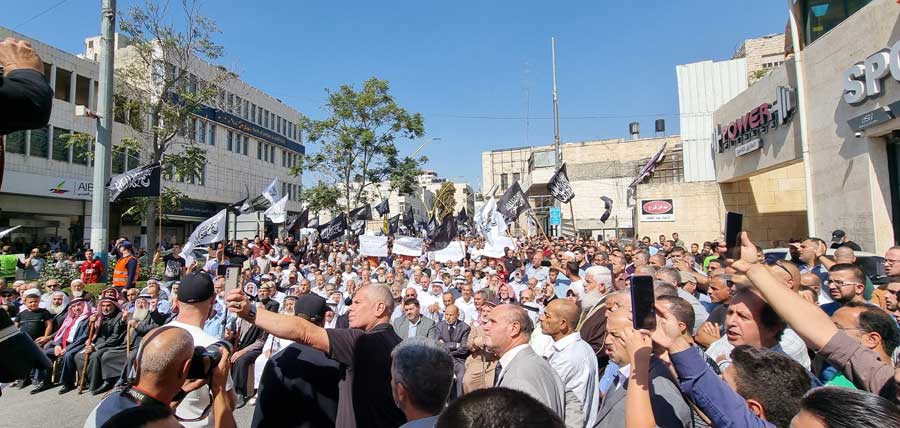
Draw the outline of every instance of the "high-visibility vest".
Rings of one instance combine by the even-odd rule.
[[[113,274],[112,283],[113,287],[121,288],[127,286],[128,276],[128,272],[127,265],[130,260],[136,260],[135,256],[127,256],[121,258],[117,260]]]

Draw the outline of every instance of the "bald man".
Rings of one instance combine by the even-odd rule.
[[[551,366],[563,382],[565,394],[565,425],[570,428],[593,427],[596,421],[599,398],[598,388],[599,376],[598,362],[590,345],[582,339],[576,328],[579,316],[578,305],[571,301],[557,298],[549,303],[540,319],[542,333],[551,337],[554,341],[546,356]]]
[[[84,423],[85,428],[99,427],[116,414],[124,410],[140,406],[157,406],[168,411],[169,405],[181,390],[188,376],[194,349],[194,342],[191,333],[184,329],[175,327],[163,327],[147,334],[137,352],[140,357],[139,365],[140,369],[135,383],[126,389],[112,393],[97,405]],[[216,426],[230,428],[235,426],[233,411],[226,388],[230,364],[228,349],[220,347],[223,356],[218,367],[213,367],[209,386],[212,392]],[[171,413],[167,418],[153,424],[155,426],[180,426]]]
[[[565,418],[565,391],[560,377],[546,361],[535,353],[529,345],[529,339],[534,327],[524,308],[512,304],[504,304],[496,307],[488,315],[484,325],[485,344],[501,357],[495,371],[494,385],[522,391],[546,405],[561,418]]]
[[[226,297],[229,310],[258,327],[277,337],[294,341],[324,352],[337,361],[347,370],[344,380],[340,385],[338,410],[336,427],[364,427],[401,426],[407,421],[404,415],[394,402],[391,387],[391,351],[402,340],[395,332],[390,322],[394,301],[390,289],[383,285],[368,285],[360,288],[354,296],[348,312],[349,328],[326,329],[302,318],[263,310],[257,312],[255,307],[241,290],[232,290]]]
[[[453,358],[455,375],[454,386],[451,390],[451,400],[463,395],[463,384],[462,380],[465,373],[465,361],[469,354],[467,344],[471,326],[460,320],[460,312],[458,307],[454,304],[450,304],[445,308],[444,319],[438,323],[436,328],[438,341],[443,344]]]

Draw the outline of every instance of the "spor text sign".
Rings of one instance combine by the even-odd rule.
[[[649,200],[641,200],[640,206],[641,208],[640,217],[640,221],[647,222],[666,222],[675,221],[674,205],[672,199],[651,199]]]

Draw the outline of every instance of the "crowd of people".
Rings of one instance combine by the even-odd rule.
[[[207,261],[184,259],[177,244],[154,255],[162,274],[139,289],[133,275],[139,264],[128,241],[115,242],[116,265],[109,268],[109,287],[94,297],[83,285],[103,276],[105,267],[87,249],[79,276],[65,290],[57,280],[0,280],[0,309],[41,349],[52,366],[33,369],[14,387],[65,394],[77,389],[107,395],[84,424],[91,427],[128,417],[176,421],[185,426],[234,426],[233,409],[255,405],[252,426],[466,427],[470,426],[663,427],[867,427],[900,426],[900,370],[895,371],[900,341],[900,247],[889,248],[884,257],[885,278],[869,278],[855,262],[854,245],[842,232],[833,236],[834,255],[827,255],[827,243],[815,237],[792,243],[790,252],[768,257],[744,235],[738,256],[729,259],[723,239],[687,245],[676,235],[627,241],[536,237],[520,238],[501,259],[481,256],[481,239],[465,238],[467,254],[461,261],[440,263],[423,256],[366,257],[353,242],[322,243],[311,240],[257,238],[211,245]],[[637,276],[652,276],[657,326],[653,331],[634,329],[630,280]],[[211,347],[223,356],[214,367],[197,367],[196,353]],[[16,269],[36,269],[39,248]],[[147,402],[178,403],[173,412],[151,408]],[[238,267],[239,280],[226,281],[227,268]]]

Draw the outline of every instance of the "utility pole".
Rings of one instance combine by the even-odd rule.
[[[116,0],[102,0],[101,18],[100,65],[99,81],[97,133],[94,154],[93,183],[91,211],[91,239],[90,244],[105,266],[108,262],[107,246],[109,221],[109,197],[106,187],[110,174],[112,140],[113,110],[114,47],[116,4]]]
[[[554,135],[555,172],[559,170],[561,160],[560,141],[559,131],[558,112],[557,74],[556,63],[556,50],[555,37],[551,37],[552,70],[553,86],[553,113]],[[562,236],[562,224],[559,224],[556,236]],[[560,202],[553,198],[554,207],[559,208],[561,207]],[[573,225],[574,223],[574,216],[573,218]]]

